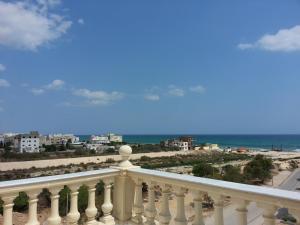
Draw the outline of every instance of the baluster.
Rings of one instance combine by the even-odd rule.
[[[69,187],[71,191],[70,196],[71,194],[70,209],[70,210],[68,214],[67,215],[67,224],[72,225],[76,225],[80,217],[80,214],[78,210],[78,190],[80,186],[80,185],[75,184],[77,185],[70,185]]]
[[[170,211],[169,208],[169,202],[170,190],[170,186],[165,184],[163,184],[161,185],[162,189],[162,195],[160,203],[160,207],[159,220],[160,225],[167,225],[170,223],[171,217]]]
[[[176,216],[174,220],[175,225],[186,225],[187,223],[187,221],[185,213],[184,201],[185,195],[185,191],[186,189],[180,187],[176,187],[175,189],[176,203],[177,203],[176,208]]]
[[[3,225],[12,225],[13,223],[13,207],[14,203],[13,202],[17,195],[13,195],[9,196],[3,196],[2,199],[4,203],[3,204]]]
[[[211,194],[211,196],[214,202],[214,224],[217,225],[224,225],[223,211],[224,203],[223,204],[224,197],[221,195],[215,194]]]
[[[132,218],[132,222],[136,224],[143,224],[143,219],[142,217],[144,209],[143,205],[142,188],[142,180],[138,178],[133,178],[133,180],[135,184],[135,189],[134,204],[133,209],[134,215]]]
[[[193,225],[206,225],[204,224],[203,215],[202,204],[202,200],[204,193],[200,191],[196,190],[195,190],[191,193],[193,193],[194,209],[195,213],[195,217],[193,223]]]
[[[236,202],[237,206],[236,208],[237,216],[237,221],[239,225],[247,225],[247,214],[248,212],[247,207],[249,203],[250,202],[242,199],[235,199],[232,201]]]
[[[263,209],[263,213],[264,225],[275,225],[275,221],[276,219],[275,214],[277,210],[277,207],[274,205],[269,204],[265,203],[258,203],[257,205],[258,207]]]
[[[37,214],[37,210],[38,196],[40,192],[40,190],[36,190],[28,192],[27,191],[28,198],[29,196],[29,202],[28,200],[29,205],[28,220],[26,224],[27,225],[38,225],[41,223],[38,221]]]
[[[147,219],[145,224],[148,225],[155,225],[155,222],[154,222],[157,211],[156,212],[155,201],[155,185],[156,183],[151,181],[148,186],[148,203],[146,207],[145,216],[146,214],[146,219]]]
[[[85,211],[86,217],[87,215],[87,220],[86,224],[89,225],[94,225],[98,224],[98,223],[95,218],[97,214],[98,211],[95,205],[95,195],[96,187],[97,182],[91,182],[87,184],[88,188],[88,206],[86,210]]]
[[[60,225],[61,223],[61,217],[59,215],[59,191],[63,188],[61,187],[55,187],[57,188],[53,188],[49,189],[49,192],[51,192],[51,208],[50,215],[47,220],[47,224],[50,225]]]
[[[104,202],[101,207],[103,214],[104,214],[103,217],[101,217],[100,221],[105,224],[114,225],[115,223],[114,219],[111,214],[113,207],[111,200],[111,189],[112,185],[110,184],[114,181],[112,179],[108,178],[107,178],[103,180],[104,184]]]

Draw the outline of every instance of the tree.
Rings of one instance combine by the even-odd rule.
[[[214,177],[214,175],[218,173],[217,169],[215,168],[210,164],[203,162],[201,162],[193,166],[192,174],[193,172],[194,176],[203,177]]]
[[[266,179],[270,179],[272,177],[271,172],[272,167],[273,169],[272,160],[269,158],[264,157],[266,156],[260,155],[256,155],[252,161],[251,161],[245,166],[244,171],[244,175],[245,177],[248,181],[259,180],[263,183]]]
[[[240,167],[229,165],[227,165],[223,167],[224,174],[223,176],[223,180],[232,182],[243,183],[244,181],[244,177],[241,173]]]

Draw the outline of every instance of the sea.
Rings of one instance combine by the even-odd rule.
[[[247,148],[250,150],[259,151],[266,151],[274,149],[285,151],[300,151],[300,135],[187,135],[184,134],[180,135],[123,135],[123,141],[132,144],[157,144],[164,140],[177,138],[181,136],[190,136],[194,139],[194,144],[199,145],[206,143],[218,144],[220,148],[238,148],[242,147]],[[76,135],[79,136],[81,141],[85,141],[89,139],[90,135]]]

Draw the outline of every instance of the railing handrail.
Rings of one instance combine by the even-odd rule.
[[[33,178],[28,178],[16,180],[4,181],[0,182],[0,195],[6,193],[22,191],[28,190],[40,186],[46,188],[64,185],[72,184],[80,182],[87,183],[90,181],[95,181],[100,178],[111,177],[118,175],[119,169],[107,168],[106,169],[102,169],[83,172],[79,172],[59,175],[48,176]]]
[[[169,184],[175,186],[182,187],[194,190],[199,190],[204,192],[221,194],[225,196],[230,196],[234,198],[241,199],[249,200],[250,201],[261,202],[278,205],[279,206],[283,205],[287,206],[294,208],[300,209],[300,192],[289,191],[270,187],[265,187],[231,182],[193,176],[173,173],[161,171],[138,168],[132,168],[127,170],[130,176],[137,177],[146,180],[151,180],[155,182],[160,183]]]

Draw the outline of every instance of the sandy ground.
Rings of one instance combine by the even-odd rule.
[[[19,162],[0,162],[0,171],[4,171],[16,169],[28,169],[32,167],[41,168],[49,167],[54,166],[59,166],[72,164],[76,164],[99,163],[104,162],[109,158],[113,159],[118,162],[121,158],[120,155],[109,155],[107,156],[97,156],[89,157],[67,158],[58,159],[42,160],[29,161]],[[130,158],[134,160],[139,159],[143,156],[154,157],[173,156],[178,154],[182,155],[199,153],[202,151],[190,151],[186,152],[182,151],[172,151],[170,152],[158,152],[146,153],[132,154]],[[279,152],[272,151],[268,152],[251,152],[247,154],[253,155],[262,154],[270,157],[274,159],[290,159],[298,157],[300,158],[300,152]]]
[[[110,155],[106,156],[97,156],[89,157],[67,158],[58,159],[42,160],[28,161],[18,162],[1,162],[0,165],[0,171],[4,171],[16,169],[28,169],[32,167],[40,168],[61,166],[63,165],[65,166],[71,164],[79,164],[84,163],[82,164],[93,163],[99,163],[104,162],[108,159],[113,159],[116,161],[120,161],[121,159],[120,155]],[[193,151],[172,151],[170,152],[157,152],[147,153],[131,154],[130,159],[134,160],[139,159],[143,156],[152,157],[150,158],[167,156],[182,155],[191,154],[195,152]]]

